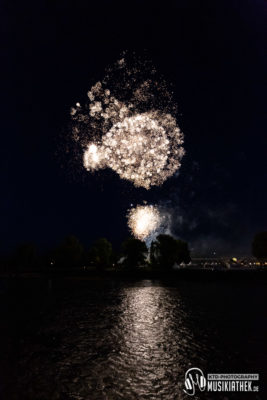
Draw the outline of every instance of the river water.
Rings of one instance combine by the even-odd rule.
[[[3,356],[1,362],[3,382],[3,398],[25,400],[159,400],[190,399],[184,392],[184,377],[186,370],[192,367],[201,368],[204,373],[260,373],[259,393],[239,394],[199,393],[193,399],[264,399],[264,387],[266,383],[267,347],[266,343],[267,329],[265,309],[267,296],[265,284],[257,282],[206,282],[181,282],[177,283],[142,280],[137,282],[117,281],[73,281],[63,286],[53,283],[52,288],[43,287],[34,291],[25,288],[11,305],[12,310],[5,322],[8,326],[2,333]],[[19,297],[28,299],[20,302]]]

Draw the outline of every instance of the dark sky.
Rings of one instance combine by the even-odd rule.
[[[139,1],[119,3],[112,1],[101,2],[79,1],[71,2],[66,1],[1,2],[1,67],[2,71],[1,130],[1,226],[0,249],[6,250],[23,241],[34,241],[42,248],[52,245],[68,234],[76,234],[86,246],[95,237],[106,236],[116,245],[128,234],[125,213],[130,204],[145,200],[169,207],[172,214],[172,229],[175,234],[189,241],[192,247],[208,253],[215,250],[224,254],[235,251],[250,253],[249,244],[255,232],[266,229],[267,186],[266,181],[266,118],[264,114],[264,73],[266,66],[264,51],[264,20],[266,16],[266,4],[263,0],[183,1],[162,2],[158,5],[154,2]],[[95,81],[102,78],[105,68],[117,60],[123,50],[133,50],[141,54],[145,48],[157,69],[172,84],[179,109],[178,123],[185,135],[185,148],[187,153],[178,177],[172,178],[161,187],[148,192],[132,188],[132,184],[123,182],[112,172],[94,176],[87,175],[83,180],[79,171],[72,171],[61,153],[64,146],[64,134],[68,132],[70,107],[85,97],[87,91]]]

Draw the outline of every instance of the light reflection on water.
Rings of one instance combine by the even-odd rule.
[[[198,305],[192,289],[180,289],[143,281],[140,285],[118,284],[102,288],[94,287],[63,293],[61,299],[45,317],[34,342],[31,337],[23,346],[20,365],[21,375],[19,379],[21,387],[21,393],[25,393],[25,397],[21,396],[19,400],[51,400],[55,399],[72,400],[114,400],[143,400],[148,399],[175,400],[188,398],[182,391],[185,371],[192,366],[202,368],[207,372],[214,372],[214,365],[223,372],[223,365],[230,365],[235,369],[231,355],[224,354],[225,349],[221,347],[218,324],[220,323],[225,304],[214,312],[210,310],[209,302]],[[217,364],[212,365],[212,358],[217,358]],[[211,321],[214,317],[218,319],[213,326]],[[212,295],[216,295],[216,288]]]
[[[177,375],[181,367],[182,356],[179,351],[179,345],[190,338],[190,334],[185,325],[185,315],[180,304],[180,298],[176,292],[175,305],[173,301],[173,296],[170,290],[164,287],[146,286],[147,287],[131,288],[124,289],[123,298],[119,323],[120,329],[119,338],[120,346],[119,351],[114,359],[114,363],[118,366],[118,374],[121,392],[127,390],[127,394],[128,398],[157,398],[169,398],[173,393],[177,393],[178,389]]]

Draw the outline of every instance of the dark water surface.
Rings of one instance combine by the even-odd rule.
[[[51,291],[47,286],[47,282],[21,285],[13,293],[2,297],[1,364],[1,399],[38,400],[100,400],[191,399],[183,392],[185,371],[191,367],[201,368],[205,374],[214,372],[225,373],[260,373],[259,393],[237,394],[204,392],[190,398],[217,399],[266,399],[267,359],[266,284],[259,282],[180,282],[176,283],[145,280],[136,282],[122,281],[79,281],[71,280],[64,283],[54,282]]]

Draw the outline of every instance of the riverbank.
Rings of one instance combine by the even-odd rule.
[[[142,268],[134,270],[117,270],[113,269],[101,270],[93,269],[89,270],[79,269],[71,269],[48,271],[42,271],[26,272],[15,274],[4,274],[0,275],[0,280],[3,286],[3,282],[18,280],[18,281],[27,279],[56,280],[110,280],[112,279],[117,280],[131,279],[136,280],[143,279],[172,280],[176,281],[183,280],[201,281],[234,280],[260,280],[267,281],[267,269],[227,269],[223,270],[201,269],[187,269],[185,268],[177,270],[167,271],[140,269]]]

